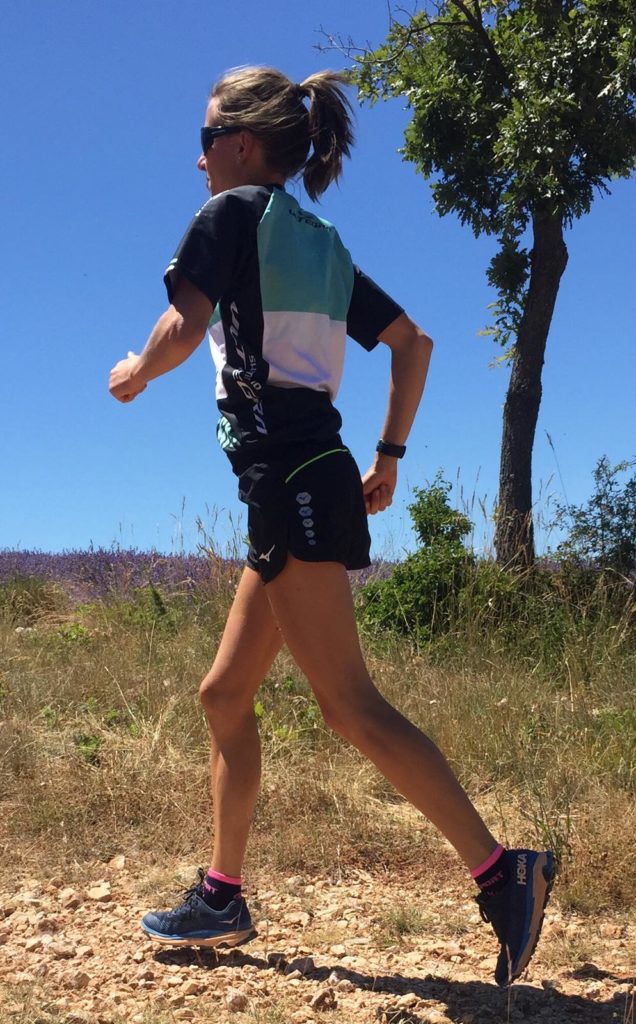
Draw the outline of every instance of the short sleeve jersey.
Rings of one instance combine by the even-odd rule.
[[[219,194],[207,202],[194,218],[164,276],[170,300],[182,276],[206,294],[215,309],[209,324],[209,338],[216,371],[216,396],[221,415],[216,434],[226,452],[251,452],[255,458],[262,449],[301,441],[326,439],[339,431],[342,420],[333,405],[342,374],[346,334],[370,351],[378,342],[378,336],[403,310],[355,265],[332,224],[300,208],[296,200],[279,186],[242,186]]]

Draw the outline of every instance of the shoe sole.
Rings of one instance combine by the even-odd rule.
[[[232,948],[246,943],[258,936],[255,927],[226,935],[220,935],[207,938],[192,938],[173,936],[165,936],[143,927],[143,932],[152,939],[162,944],[181,947],[192,946],[210,948]]]
[[[513,971],[510,967],[509,980],[501,987],[507,987],[522,974],[529,962],[536,948],[540,936],[546,909],[556,876],[554,856],[549,850],[537,856],[533,869],[533,898],[534,902],[533,911],[529,926],[528,941]],[[542,892],[542,899],[538,894]]]

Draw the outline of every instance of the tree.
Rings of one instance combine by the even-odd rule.
[[[557,555],[570,560],[574,559],[600,570],[611,570],[625,577],[636,574],[636,474],[631,476],[621,488],[619,476],[636,465],[636,460],[628,460],[612,466],[607,456],[601,456],[593,472],[594,491],[587,503],[581,506],[561,505],[557,506],[557,524],[568,529],[568,537],[557,547]]]
[[[613,177],[628,177],[636,165],[636,5],[633,0],[496,0],[446,0],[392,22],[386,42],[376,50],[358,50],[350,43],[345,49],[354,59],[352,78],[363,101],[402,96],[414,114],[406,130],[403,154],[431,184],[435,206],[440,216],[453,212],[478,235],[495,235],[499,247],[486,272],[489,283],[497,290],[492,333],[512,366],[503,419],[498,506],[495,543],[500,564],[525,567],[534,561],[531,470],[533,445],[542,390],[541,377],[547,339],[562,274],[568,261],[563,229],[589,210],[596,192],[608,192]]]

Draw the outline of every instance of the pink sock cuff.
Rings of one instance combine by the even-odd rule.
[[[240,886],[243,880],[239,877],[230,876],[214,870],[210,868],[207,873],[207,877],[208,877],[227,884],[236,885]]]
[[[494,864],[504,851],[504,848],[500,843],[485,861],[475,869],[470,872],[472,878],[475,879],[489,869]]]

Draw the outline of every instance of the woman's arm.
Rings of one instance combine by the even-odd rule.
[[[432,340],[403,312],[379,336],[379,340],[391,348],[391,370],[388,405],[381,437],[384,441],[399,445],[405,444],[419,404],[425,384],[433,345]],[[368,514],[374,514],[390,506],[397,481],[397,458],[377,453],[373,465],[363,477],[363,491]]]
[[[182,278],[177,287],[172,303],[155,325],[141,354],[129,353],[127,358],[117,363],[110,373],[109,389],[112,396],[122,402],[130,402],[144,390],[149,381],[171,370],[186,360],[198,346],[203,338],[214,308],[207,297],[186,279]]]

